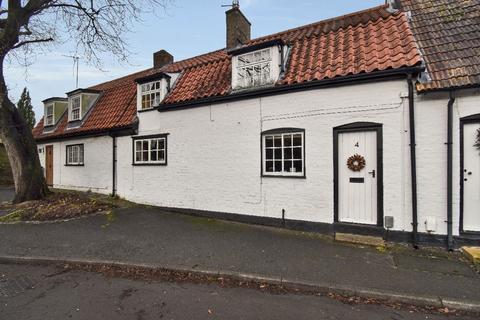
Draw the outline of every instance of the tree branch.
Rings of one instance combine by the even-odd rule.
[[[23,46],[28,44],[41,43],[51,42],[55,40],[52,38],[47,38],[45,39],[35,39],[22,41],[13,46],[12,49],[16,49]]]

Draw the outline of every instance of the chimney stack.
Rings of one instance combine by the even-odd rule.
[[[248,42],[251,38],[251,24],[241,11],[240,8],[239,1],[232,1],[232,8],[226,12],[226,46],[227,50],[231,50]]]
[[[165,50],[161,50],[159,51],[154,53],[153,56],[153,60],[154,68],[160,68],[166,65],[173,63],[174,59],[174,57],[169,53]]]

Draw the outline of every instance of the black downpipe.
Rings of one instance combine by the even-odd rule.
[[[112,144],[113,148],[112,153],[113,156],[112,161],[112,196],[115,197],[116,195],[116,185],[117,165],[117,143],[116,136],[113,135],[112,138]]]
[[[453,177],[453,108],[455,101],[455,99],[452,92],[450,92],[450,98],[448,103],[447,142],[447,224],[448,250],[452,251],[454,247],[453,238]]]
[[[418,248],[418,217],[417,194],[417,176],[416,153],[416,144],[415,121],[414,91],[414,86],[412,77],[410,74],[408,78],[409,104],[409,115],[410,137],[410,145],[411,167],[411,175],[412,209],[412,224],[413,228],[412,235],[412,244],[414,248]]]

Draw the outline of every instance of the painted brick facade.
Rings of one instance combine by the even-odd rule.
[[[436,233],[447,234],[447,144],[447,106],[449,98],[448,93],[432,93],[416,97],[417,135],[417,155],[418,191],[419,231],[425,232],[425,222],[429,216],[434,218],[438,227]],[[460,198],[460,118],[480,113],[480,89],[466,91],[457,96],[454,107],[453,130],[453,227],[454,236],[459,234]]]
[[[408,139],[408,104],[402,97],[407,90],[407,81],[390,81],[376,83],[307,91],[168,112],[152,112],[139,114],[139,136],[168,133],[168,165],[155,167],[132,166],[132,137],[118,138],[118,194],[131,200],[154,205],[281,218],[283,208],[287,219],[333,223],[333,127],[355,122],[375,122],[383,124],[384,136],[384,179],[385,215],[395,216],[395,230],[410,230],[409,184]],[[262,131],[284,127],[305,128],[306,162],[306,179],[278,178],[261,177],[261,162],[260,139]]]
[[[55,188],[85,191],[89,190],[100,193],[107,194],[112,193],[112,154],[113,150],[112,143],[112,138],[107,136],[88,138],[49,143],[37,145],[39,149],[43,149],[43,152],[39,154],[42,167],[45,168],[45,146],[49,145],[53,145],[53,183]],[[84,144],[84,166],[66,166],[66,146],[74,144]]]

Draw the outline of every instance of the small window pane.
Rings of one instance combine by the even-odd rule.
[[[150,160],[152,161],[156,161],[158,160],[157,155],[157,151],[151,151],[151,156]]]
[[[282,172],[282,161],[275,161],[275,172]]]
[[[281,136],[275,136],[274,141],[275,148],[276,147],[281,147],[282,145]]]
[[[159,154],[158,160],[160,161],[164,161],[165,159],[165,151],[161,150],[163,151],[159,151],[158,155]]]
[[[303,166],[302,161],[294,161],[294,167],[297,173],[298,172],[302,172],[303,170]]]
[[[292,144],[292,135],[285,135],[284,138],[284,146],[291,146]]]
[[[285,160],[289,160],[292,159],[292,149],[290,148],[285,148],[284,151],[284,158]]]
[[[294,159],[299,160],[303,159],[302,158],[302,148],[298,148],[298,147],[293,149],[293,155]]]
[[[276,160],[278,160],[282,159],[282,149],[280,148],[276,149],[275,148],[274,156]]]
[[[266,147],[273,147],[273,137],[271,136],[267,136],[269,137],[266,137],[265,142],[266,140]]]
[[[295,134],[293,137],[293,145],[296,146],[301,146],[302,144],[302,135],[300,134]]]
[[[269,160],[273,160],[273,149],[266,149],[266,159]]]
[[[165,141],[164,139],[161,139],[158,141],[159,149],[165,149]]]
[[[286,161],[285,160],[284,165],[285,172],[292,172],[293,162],[291,161]]]
[[[272,161],[266,161],[266,172],[274,172],[274,167],[273,163],[275,162]]]

